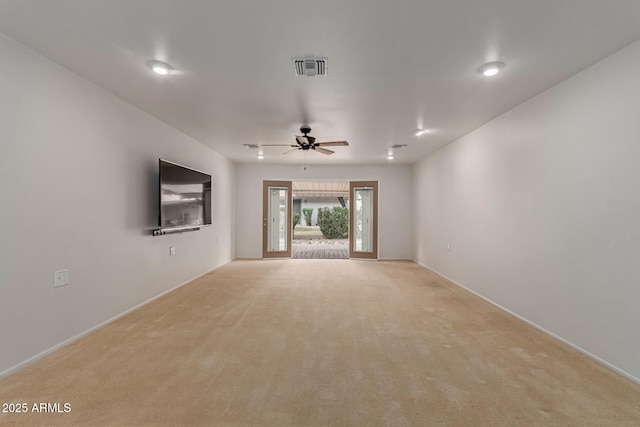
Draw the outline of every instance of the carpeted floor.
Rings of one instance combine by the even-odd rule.
[[[330,260],[235,261],[157,300],[15,374],[0,381],[0,403],[28,403],[28,414],[0,414],[0,424],[47,425],[357,426],[502,426],[547,425],[600,426],[640,425],[640,387],[413,263]],[[30,413],[34,402],[70,404],[70,413]]]

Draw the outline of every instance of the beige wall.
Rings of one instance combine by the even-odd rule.
[[[222,156],[45,58],[0,35],[0,54],[3,63],[0,84],[0,192],[2,196],[0,218],[0,375],[9,373],[16,366],[161,293],[229,261],[233,255],[235,165]],[[213,177],[213,225],[196,232],[156,237],[149,235],[158,222],[158,161],[160,157],[210,173]],[[68,286],[53,288],[54,270],[69,269],[71,282]],[[176,256],[169,257],[169,245],[176,246]]]
[[[309,165],[306,171],[299,165],[240,164],[237,168],[236,241],[236,258],[258,258],[262,256],[262,180],[289,180],[293,181],[316,180],[332,181],[353,180],[379,180],[379,259],[410,259],[412,244],[411,221],[412,204],[411,181],[411,165],[340,166],[329,166]]]
[[[415,206],[413,230],[416,236],[414,254],[416,260],[463,285],[586,352],[627,376],[640,382],[640,205],[640,119],[640,41],[628,47],[568,79],[417,163],[413,170]]]

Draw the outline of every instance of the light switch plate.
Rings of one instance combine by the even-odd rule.
[[[175,255],[176,251],[175,250],[175,246],[170,246],[170,248],[169,255],[171,256]]]

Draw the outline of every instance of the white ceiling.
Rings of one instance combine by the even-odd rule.
[[[640,0],[409,0],[387,1],[355,0],[12,0],[0,0],[0,31],[133,104],[237,162],[258,162],[255,151],[244,148],[243,144],[290,144],[306,116],[317,140],[348,140],[351,147],[336,147],[332,157],[310,152],[306,157],[309,164],[363,164],[388,163],[386,156],[391,144],[409,144],[395,153],[395,163],[412,163],[595,62],[640,38]],[[291,57],[310,54],[328,57],[328,77],[294,77]],[[284,149],[264,147],[265,163],[302,163],[304,154],[298,151],[282,156]],[[501,75],[488,79],[476,71],[483,63],[498,60],[507,64]],[[167,77],[154,76],[145,63],[153,58],[169,62],[175,70]],[[415,138],[414,131],[424,126],[432,133]]]

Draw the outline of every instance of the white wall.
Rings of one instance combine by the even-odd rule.
[[[7,373],[19,364],[167,290],[229,261],[233,254],[235,165],[222,156],[45,58],[0,35],[1,76],[0,83],[0,239],[0,373]],[[157,225],[158,185],[157,164],[160,157],[213,174],[213,225],[200,231],[153,238],[148,232]],[[61,269],[70,269],[71,284],[60,288],[53,288],[53,272]],[[177,254],[169,258],[169,245],[175,245]]]
[[[263,180],[290,180],[294,181],[317,180],[331,181],[336,180],[379,180],[379,250],[378,254],[380,259],[411,259],[411,217],[412,196],[411,185],[411,167],[407,165],[343,166],[329,166],[309,165],[306,172],[301,165],[238,164],[237,169],[236,186],[236,258],[262,258],[262,190]]]
[[[416,260],[599,358],[630,377],[640,378],[640,104],[640,46],[638,42],[607,58],[485,125],[416,164],[413,170],[415,204],[414,225],[416,236],[414,254]]]

